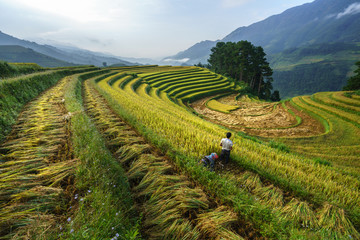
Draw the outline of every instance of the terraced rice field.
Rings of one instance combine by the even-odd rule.
[[[249,125],[241,126],[249,131],[283,131],[308,126],[319,126],[300,141],[317,140],[320,148],[323,140],[328,141],[341,134],[332,119],[344,124],[344,130],[353,125],[352,132],[357,128],[356,112],[357,102],[335,93],[328,101],[320,96],[294,98],[291,102],[269,103],[257,102],[246,114],[250,99],[236,100],[233,95],[235,86],[225,78],[198,67],[143,66],[139,67],[110,68],[105,71],[98,70],[66,77],[26,106],[13,130],[1,146],[0,176],[1,180],[0,198],[2,207],[0,213],[1,237],[7,239],[28,236],[34,239],[76,239],[92,237],[99,239],[358,239],[360,226],[360,180],[351,167],[347,168],[345,162],[337,162],[343,168],[319,164],[310,158],[274,149],[263,143],[242,137],[236,133],[242,119],[253,119]],[[212,152],[220,152],[219,142],[229,130],[212,122],[231,127],[235,144],[231,156],[231,164],[224,166],[217,162],[215,172],[208,171],[198,162],[203,156]],[[358,149],[352,140],[347,139],[343,142],[328,146],[333,149],[345,145],[356,154]],[[231,123],[226,117],[213,119],[205,111],[211,111],[227,115],[239,112]],[[260,125],[264,121],[278,117],[283,120]],[[194,114],[194,110],[203,112],[208,121]],[[205,105],[208,100],[216,100],[210,110]],[[347,102],[351,102],[351,111],[345,111]],[[221,98],[211,99],[218,94],[228,94]],[[220,112],[221,108],[225,108],[228,113]],[[333,101],[340,102],[336,108]],[[294,137],[288,141],[299,141]]]
[[[321,136],[317,136],[307,139],[299,139],[294,146],[294,150],[306,156],[312,157],[316,157],[330,161],[336,167],[349,174],[359,178],[360,168],[359,162],[360,158],[360,141],[359,137],[360,132],[359,123],[360,116],[356,108],[357,101],[356,100],[345,97],[344,92],[333,92],[329,93],[325,92],[315,94],[312,96],[297,97],[292,99],[293,104],[297,107],[316,114],[317,118],[325,124],[326,130]],[[294,141],[287,140],[287,144],[293,144]],[[335,99],[341,99],[340,101]]]
[[[346,92],[323,92],[317,93],[312,96],[302,96],[278,103],[269,103],[252,100],[245,96],[237,100],[235,94],[217,99],[220,104],[218,109],[207,105],[211,99],[207,98],[195,101],[192,105],[196,112],[200,113],[209,120],[235,130],[239,130],[251,135],[259,136],[268,139],[273,139],[291,146],[291,150],[307,157],[328,161],[340,170],[354,176],[359,177],[359,151],[360,147],[359,130],[359,116],[360,112],[359,103],[355,98],[346,97]],[[221,111],[221,109],[226,109],[228,106],[238,107],[228,112]]]
[[[110,110],[106,103],[96,91],[91,87],[89,82],[86,82],[86,105],[90,115],[93,117],[98,127],[104,134],[108,140],[108,145],[127,170],[126,175],[131,183],[134,194],[141,207],[140,211],[144,213],[143,226],[144,237],[147,239],[220,239],[221,237],[229,239],[243,239],[239,234],[242,229],[238,227],[241,223],[236,214],[227,207],[219,204],[213,199],[209,198],[203,190],[190,181],[187,176],[177,172],[176,168],[163,156],[154,149],[128,125],[120,118]],[[126,86],[132,85],[130,81]]]
[[[57,214],[62,210],[58,208],[57,202],[63,197],[71,192],[71,180],[76,163],[71,150],[69,126],[66,117],[67,113],[64,104],[64,88],[69,79],[64,78],[57,85],[40,96],[30,104],[25,109],[20,116],[13,132],[1,147],[3,154],[2,159],[0,179],[1,187],[0,197],[1,201],[1,213],[0,218],[1,234],[8,232],[12,226],[30,224],[27,228],[31,231],[32,226],[30,222],[43,221],[48,225],[53,224],[58,218]]]

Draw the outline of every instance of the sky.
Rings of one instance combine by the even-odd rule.
[[[272,15],[279,14],[289,8],[314,1],[312,0],[164,0],[0,0],[0,31],[18,38],[33,41],[42,44],[59,44],[79,47],[84,49],[112,54],[116,56],[131,57],[141,57],[158,59],[164,57],[173,55],[190,47],[196,43],[205,40],[216,40],[221,39],[239,27],[246,26],[264,19]]]

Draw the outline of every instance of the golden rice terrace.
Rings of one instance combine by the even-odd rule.
[[[0,239],[360,239],[360,98],[348,92],[325,92],[274,103],[265,102],[239,94],[239,88],[225,77],[199,67],[135,66],[114,68],[78,67],[48,70],[0,81]],[[202,157],[213,152],[221,153],[220,141],[229,130],[232,134],[233,146],[230,163],[226,166],[216,161],[214,173],[198,163]]]

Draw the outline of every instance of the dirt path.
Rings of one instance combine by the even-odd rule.
[[[299,111],[287,102],[286,107],[291,110],[302,119],[301,124],[297,124],[296,118],[291,114],[280,104],[263,102],[240,100],[236,100],[234,94],[220,99],[218,101],[225,104],[238,106],[240,108],[228,114],[212,110],[206,107],[205,104],[211,97],[205,98],[194,102],[190,105],[196,112],[204,116],[208,120],[235,130],[245,132],[250,135],[272,138],[284,137],[286,138],[307,137],[321,134],[324,130],[323,126],[317,121],[303,111]]]

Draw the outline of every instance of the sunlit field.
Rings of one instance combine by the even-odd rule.
[[[343,92],[329,92],[299,97],[276,103],[270,103],[238,94],[239,87],[225,77],[199,67],[151,66],[108,68],[82,67],[39,72],[0,81],[1,130],[0,161],[0,239],[80,239],[85,238],[108,239],[360,239],[359,151],[360,100]],[[234,144],[229,165],[216,164],[214,172],[209,171],[198,162],[201,158],[213,152],[221,153],[220,141],[230,130]],[[51,81],[43,76],[56,76]],[[277,117],[280,121],[266,121]]]

